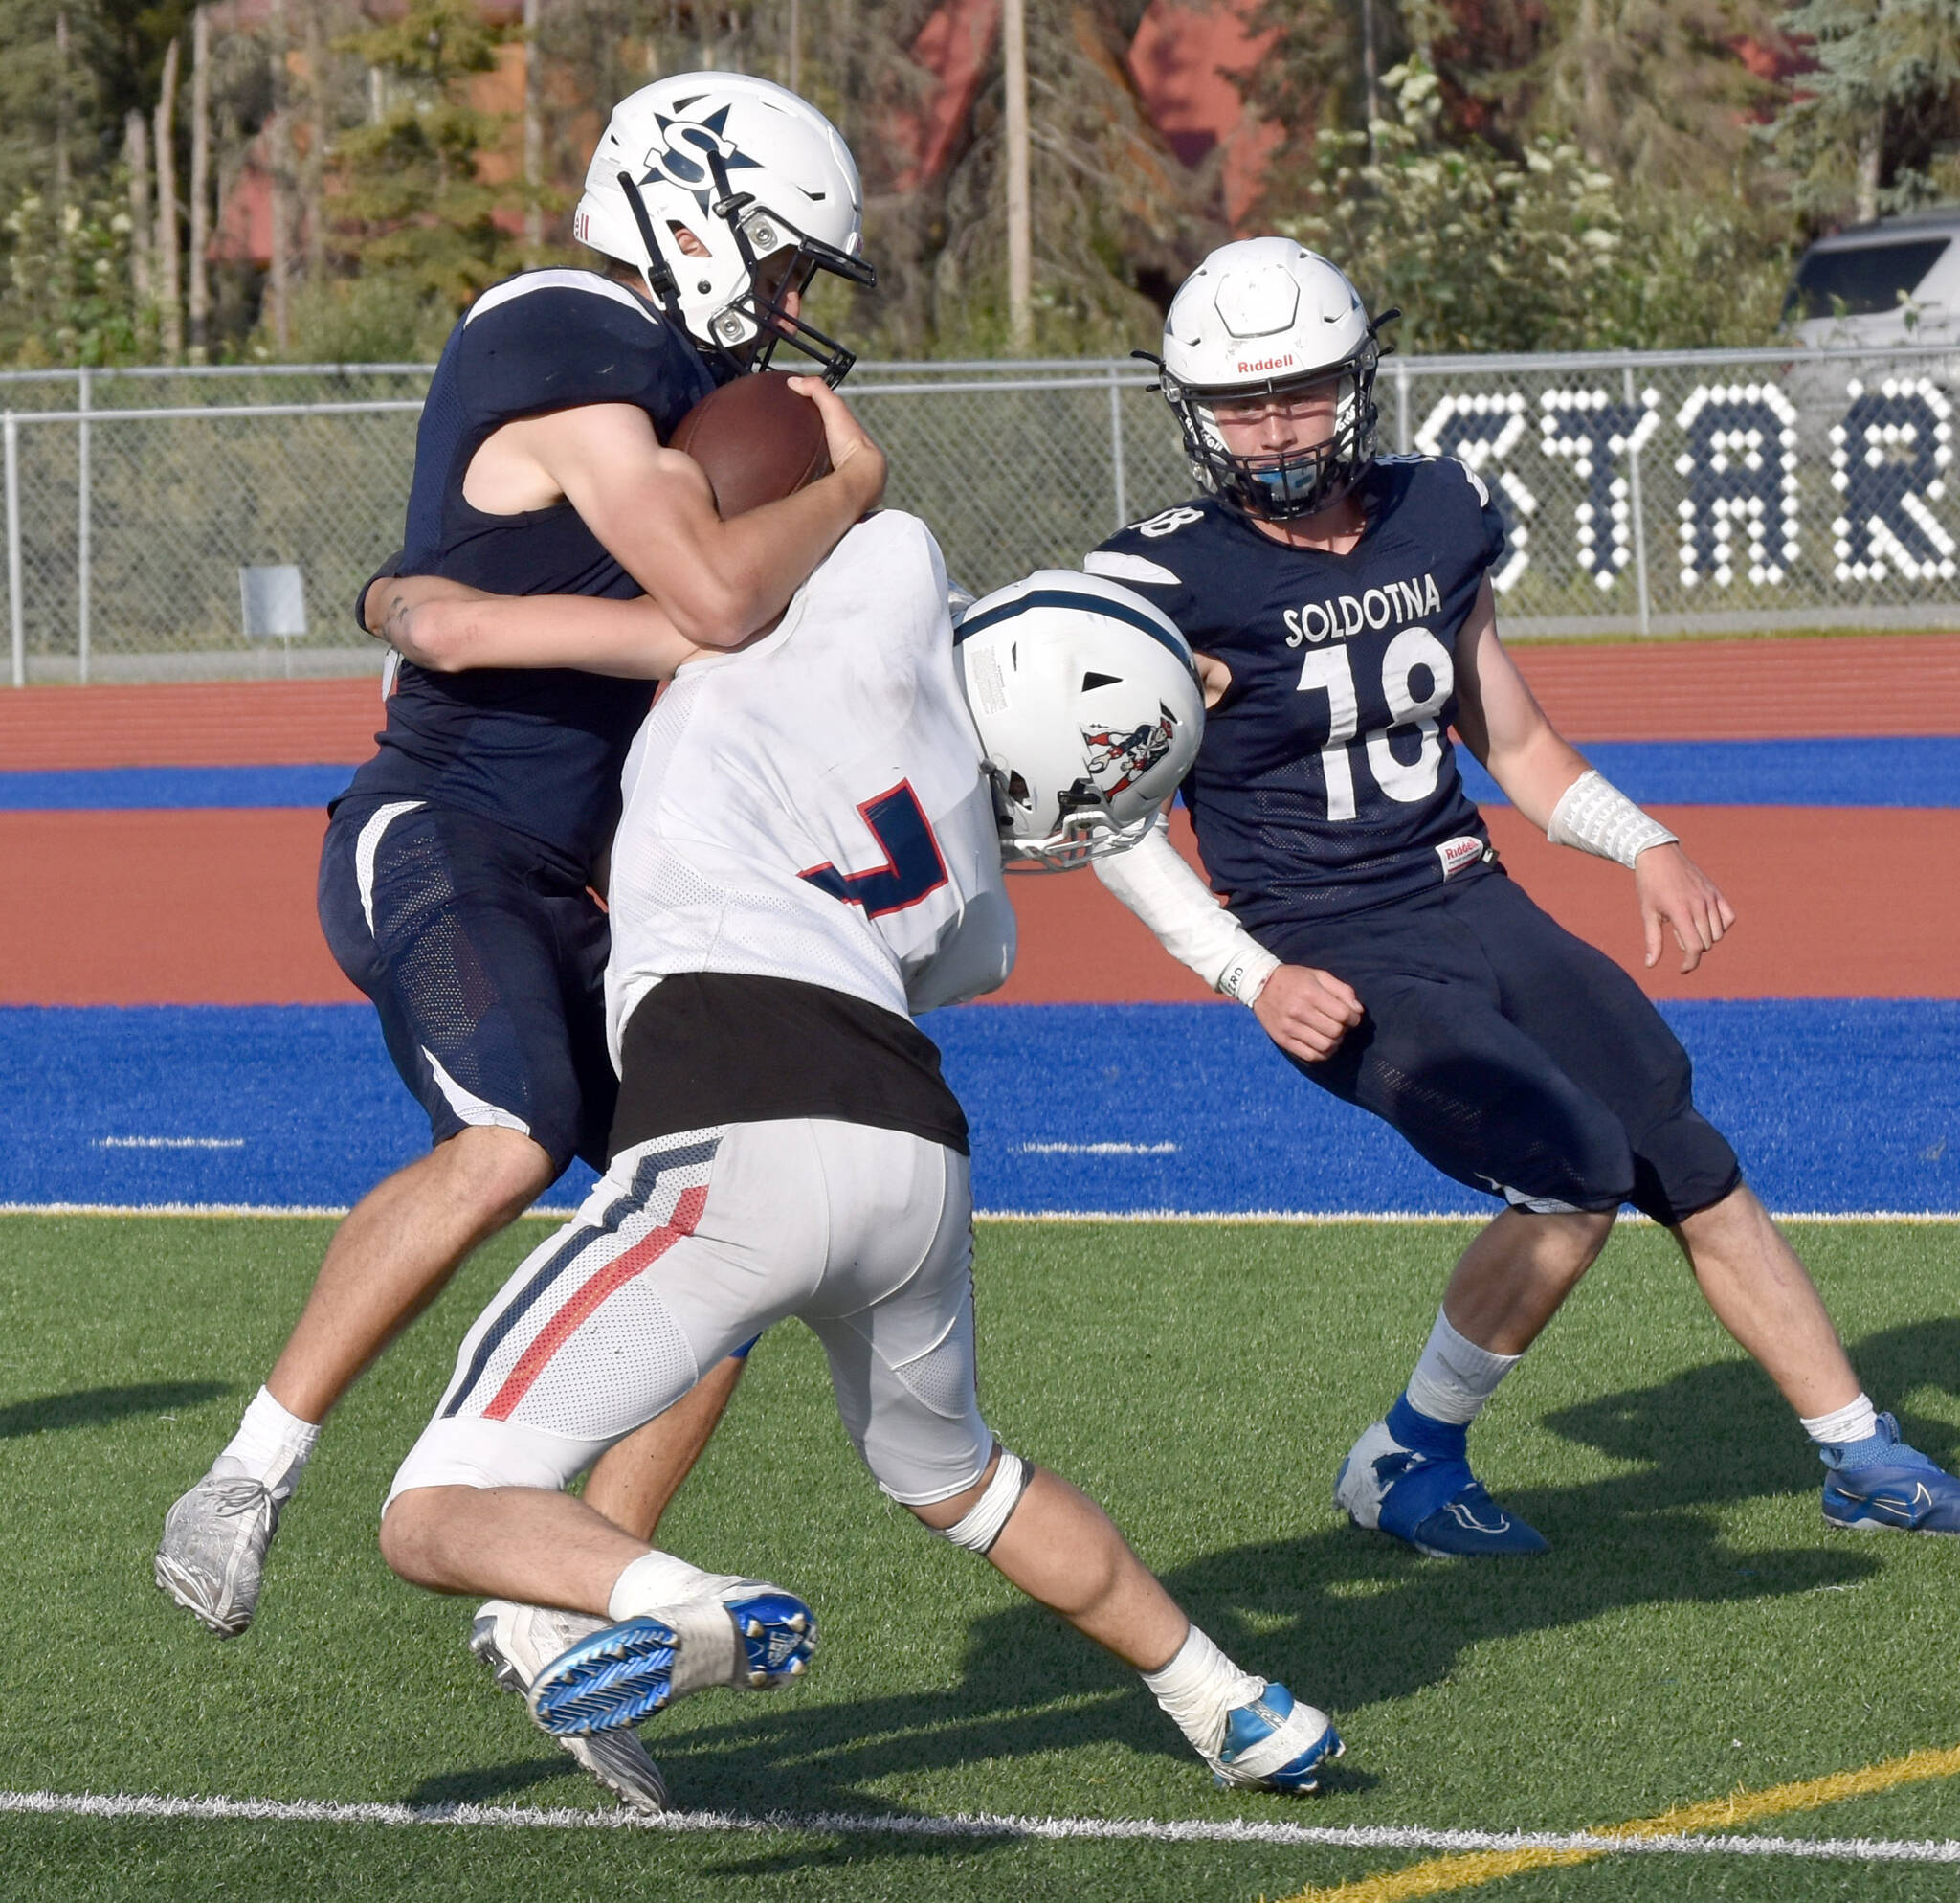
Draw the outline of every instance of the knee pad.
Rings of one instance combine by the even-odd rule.
[[[1035,1466],[1002,1446],[994,1473],[976,1504],[952,1527],[935,1530],[951,1543],[983,1556],[991,1550],[1032,1481]]]

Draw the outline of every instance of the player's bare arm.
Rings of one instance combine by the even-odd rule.
[[[664,610],[682,638],[703,647],[733,647],[774,617],[844,532],[881,498],[886,459],[839,398],[818,380],[798,378],[795,384],[823,414],[833,470],[794,495],[725,522],[718,515],[708,480],[690,457],[662,447],[647,414],[634,405],[591,405],[523,419],[497,430],[475,455],[464,486],[464,501],[489,514],[509,515],[570,503],[591,532]]]
[[[1459,642],[1459,663],[1458,729],[1463,741],[1526,819],[1556,838],[1554,818],[1564,798],[1591,770],[1585,758],[1556,732],[1503,646],[1497,631],[1493,589],[1487,577]],[[1652,968],[1660,960],[1665,931],[1671,931],[1682,955],[1682,974],[1690,973],[1736,921],[1733,907],[1670,836],[1637,851],[1633,866],[1643,934],[1645,967]]]
[[[369,586],[364,609],[369,631],[419,667],[443,674],[484,668],[561,667],[628,679],[665,680],[688,660],[711,650],[682,638],[664,609],[649,595],[626,600],[582,595],[501,596],[438,576],[382,577]]]

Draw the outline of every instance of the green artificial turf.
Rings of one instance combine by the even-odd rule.
[[[1334,1464],[1400,1385],[1466,1225],[983,1224],[977,1271],[983,1403],[1000,1435],[1101,1497],[1196,1618],[1230,1652],[1334,1713],[1351,1748],[1326,1795],[1300,1803],[1218,1792],[1131,1676],[876,1493],[844,1442],[813,1339],[791,1323],[766,1338],[723,1429],[668,1519],[662,1541],[707,1567],[777,1578],[819,1609],[823,1648],[807,1684],[770,1698],[705,1695],[647,1728],[680,1805],[749,1813],[991,1813],[1571,1830],[1960,1742],[1960,1542],[1826,1534],[1817,1512],[1818,1465],[1774,1393],[1713,1324],[1663,1234],[1627,1226],[1477,1430],[1480,1474],[1553,1542],[1547,1559],[1478,1566],[1429,1560],[1348,1527],[1328,1504]],[[465,1654],[470,1606],[415,1593],[387,1574],[372,1536],[387,1481],[434,1401],[466,1322],[544,1227],[529,1222],[487,1249],[345,1403],[279,1534],[258,1623],[236,1643],[213,1641],[148,1583],[161,1513],[220,1446],[289,1325],[329,1229],[319,1221],[0,1218],[0,1505],[6,1527],[0,1790],[605,1808],[606,1801]],[[0,1894],[46,1896],[727,1896],[1275,1898],[1420,1861],[1424,1852],[1257,1845],[933,1840],[791,1831],[752,1835],[24,1818],[0,1818]],[[1960,1452],[1960,1229],[1889,1224],[1796,1231],[1873,1393],[1937,1459]],[[1632,1856],[1513,1877],[1471,1894],[1508,1898],[1951,1896],[1955,1869]],[[1931,1781],[1750,1827],[1792,1837],[1960,1838],[1960,1781]]]

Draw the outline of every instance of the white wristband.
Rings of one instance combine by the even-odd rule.
[[[1126,849],[1091,862],[1101,882],[1151,930],[1165,949],[1219,993],[1251,1006],[1281,961],[1257,943],[1185,861],[1170,842],[1168,822],[1161,814],[1140,840]]]
[[[1241,928],[1235,928],[1235,956],[1213,982],[1214,990],[1249,1007],[1255,1003],[1282,961],[1257,942]]]
[[[1567,790],[1554,807],[1547,832],[1551,843],[1568,845],[1633,867],[1639,853],[1657,844],[1677,842],[1677,837],[1609,782],[1596,770],[1589,769]]]

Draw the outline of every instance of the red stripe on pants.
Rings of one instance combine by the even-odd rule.
[[[486,1419],[506,1421],[557,1351],[573,1332],[612,1293],[659,1258],[681,1238],[693,1234],[705,1205],[706,1186],[684,1189],[668,1222],[647,1236],[588,1280],[531,1342],[483,1413]]]

